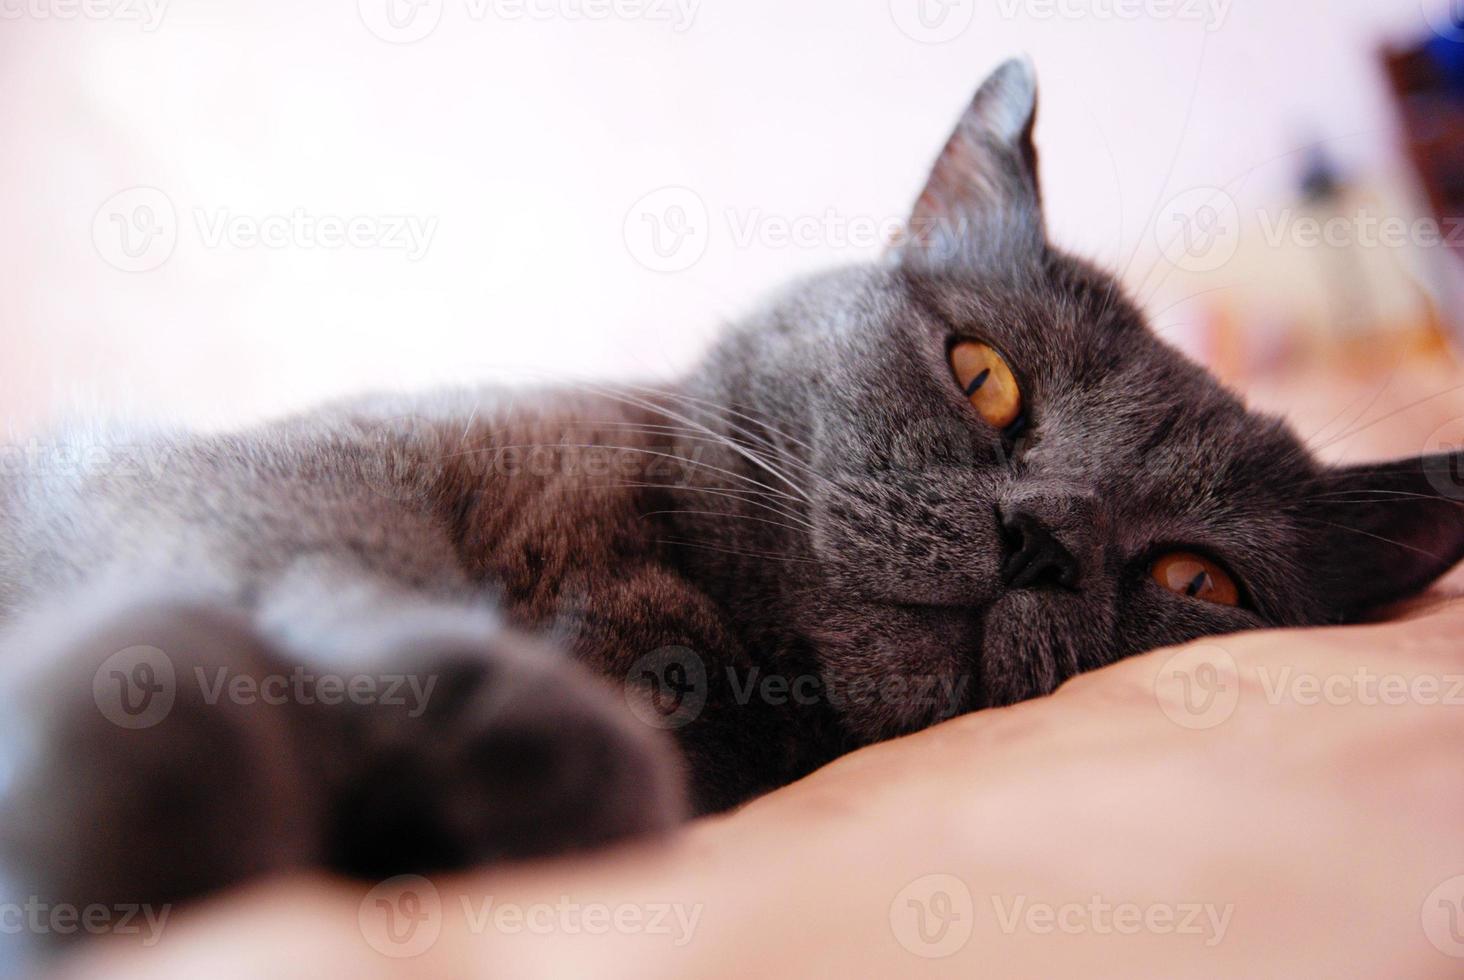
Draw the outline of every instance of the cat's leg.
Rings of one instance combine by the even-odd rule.
[[[321,801],[307,778],[290,706],[248,706],[210,687],[215,677],[261,678],[282,668],[244,613],[211,599],[98,584],[12,625],[0,650],[0,901],[10,917],[3,939],[14,956],[20,949],[50,946],[95,932],[153,924],[175,904],[251,877],[315,863],[323,852]]]
[[[303,664],[312,676],[304,689],[315,750],[330,756],[321,776],[329,788],[326,864],[338,871],[365,877],[383,877],[585,849],[622,839],[669,830],[684,817],[683,774],[666,735],[637,721],[607,684],[547,645],[503,628],[491,609],[461,597],[432,596],[362,572],[351,575],[349,587],[322,596],[321,585],[344,578],[327,567],[299,566],[260,599],[259,625],[275,644]],[[353,692],[328,704],[311,692],[322,686]]]
[[[31,618],[1,659],[4,736],[0,743],[0,886],[12,902],[34,901],[49,907],[166,907],[267,872],[316,865],[369,877],[568,851],[672,827],[681,817],[681,773],[661,735],[634,721],[600,681],[556,653],[501,628],[488,611],[458,597],[431,596],[359,571],[301,566],[258,596],[246,613],[214,602],[141,595],[88,612],[74,605]]]

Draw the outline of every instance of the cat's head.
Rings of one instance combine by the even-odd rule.
[[[1249,411],[1208,374],[1155,337],[1112,278],[1054,249],[1046,239],[1032,138],[1037,89],[1030,66],[1004,65],[983,85],[942,154],[915,208],[908,237],[883,265],[836,272],[799,285],[724,341],[707,364],[702,392],[742,451],[716,457],[718,467],[737,470],[696,506],[725,515],[697,527],[727,567],[729,594],[757,581],[742,616],[767,616],[807,643],[831,689],[863,693],[837,700],[852,731],[872,739],[920,727],[952,712],[948,698],[915,698],[911,681],[962,694],[958,709],[1005,704],[1048,692],[1073,674],[1152,648],[1251,628],[1341,621],[1424,588],[1464,558],[1464,490],[1458,455],[1342,470],[1324,468],[1282,421]]]

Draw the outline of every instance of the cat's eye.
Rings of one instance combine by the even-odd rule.
[[[1007,430],[1022,417],[1023,401],[1019,385],[1006,361],[993,347],[977,342],[962,342],[954,345],[950,352],[950,362],[956,380],[963,393],[986,422],[1000,430]]]
[[[1240,591],[1231,575],[1215,562],[1202,556],[1186,552],[1173,552],[1162,556],[1152,565],[1151,575],[1156,582],[1169,591],[1203,601],[1224,606],[1240,606]]]

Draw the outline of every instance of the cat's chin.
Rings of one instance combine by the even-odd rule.
[[[982,707],[1000,707],[1049,694],[1070,677],[1110,660],[1114,629],[1112,603],[1086,593],[1055,589],[1006,592],[990,605],[983,616],[983,633],[978,673]]]

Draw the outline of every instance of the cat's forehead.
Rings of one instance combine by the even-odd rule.
[[[1150,334],[1139,311],[1130,303],[1116,281],[1080,263],[1054,260],[1030,266],[1001,270],[983,277],[904,274],[897,280],[907,312],[929,329],[979,339],[998,347],[1018,372],[1027,374],[1033,381],[1050,378],[1077,385],[1119,373],[1164,372],[1182,360]]]
[[[1037,459],[1051,468],[1136,498],[1164,497],[1171,508],[1212,509],[1261,490],[1274,490],[1307,478],[1312,460],[1284,423],[1252,411],[1208,373],[1156,335],[1112,279],[1084,265],[1066,260],[989,281],[900,276],[902,343],[923,346],[926,356],[942,359],[950,339],[972,338],[996,346],[1023,384]]]
[[[879,442],[881,433],[939,430],[965,403],[954,396],[947,354],[950,342],[966,337],[998,348],[1020,381],[1040,459],[1077,477],[1089,477],[1118,492],[1168,494],[1172,506],[1206,506],[1256,487],[1300,481],[1309,475],[1310,459],[1284,424],[1252,412],[1208,373],[1152,332],[1143,317],[1111,277],[1080,262],[1058,257],[1027,269],[1009,269],[980,278],[864,268],[841,270],[806,282],[789,294],[749,347],[761,370],[775,377],[794,372],[819,398],[830,417],[847,419],[849,425],[826,425],[825,435],[842,443]]]

